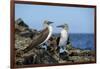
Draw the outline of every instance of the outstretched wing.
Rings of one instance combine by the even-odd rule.
[[[38,34],[39,35],[34,36],[31,43],[28,47],[23,50],[24,52],[25,53],[32,49],[33,49],[33,47],[37,46],[43,42],[48,36],[49,32],[49,29],[47,28],[43,30]]]

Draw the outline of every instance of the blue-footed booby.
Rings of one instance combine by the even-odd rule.
[[[66,50],[66,43],[67,45],[69,35],[68,34],[68,25],[66,24],[62,25],[56,27],[61,28],[62,28],[59,41],[58,45],[60,48],[59,52],[61,53],[65,52],[69,52]]]
[[[45,19],[43,26],[44,24],[44,29],[47,28],[48,28],[48,30],[49,32],[47,37],[40,45],[48,41],[52,34],[53,29],[51,25],[51,23],[54,23],[50,21],[46,21]]]
[[[34,47],[36,46],[40,46],[47,42],[50,37],[51,37],[52,33],[52,26],[51,25],[53,22],[46,20],[45,20],[43,24],[44,27],[42,31],[37,35],[32,38],[32,42],[31,43],[28,47],[24,49],[24,53],[28,52],[30,50]]]

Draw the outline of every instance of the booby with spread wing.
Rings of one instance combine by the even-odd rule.
[[[52,33],[52,29],[53,29],[51,25],[53,22],[46,20],[45,19],[43,26],[44,24],[44,27],[42,31],[37,35],[33,37],[31,44],[26,48],[24,49],[24,53],[28,52],[28,51],[33,49],[33,47],[40,46],[46,42],[47,42],[50,37],[51,37]]]

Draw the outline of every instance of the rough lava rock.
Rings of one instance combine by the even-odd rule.
[[[39,48],[38,46],[33,48],[33,49],[29,51],[26,53],[23,52],[23,50],[31,44],[33,36],[34,38],[35,36],[36,35],[40,33],[40,31],[38,31],[35,29],[28,28],[30,27],[20,18],[19,19],[15,21],[15,42],[16,58],[16,64],[19,66],[23,65],[36,64],[53,64],[62,63],[66,63],[81,62],[90,62],[95,61],[95,52],[90,50],[83,50],[72,47],[71,41],[67,46],[66,44],[66,51],[67,49],[69,53],[64,53],[60,54],[60,57],[58,51],[55,51],[59,48],[57,48],[55,40],[56,40],[55,36],[52,36],[54,40],[52,40],[51,44],[49,41],[48,45],[49,43],[50,45],[47,50],[41,48],[41,47]]]

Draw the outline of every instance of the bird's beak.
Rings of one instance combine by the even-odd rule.
[[[55,22],[48,21],[48,25],[52,24],[53,23]]]
[[[61,28],[65,27],[63,26],[65,25],[60,25],[55,27]]]

